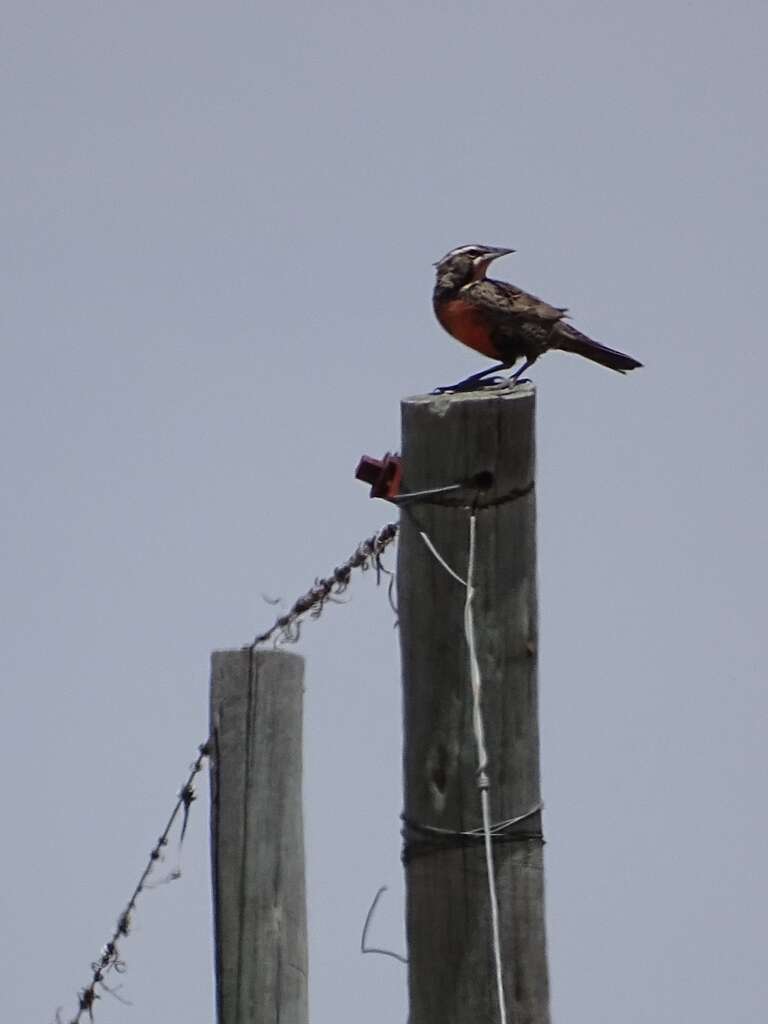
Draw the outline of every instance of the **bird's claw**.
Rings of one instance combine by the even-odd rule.
[[[491,388],[513,387],[521,383],[530,383],[529,379],[518,380],[513,377],[504,377],[494,376],[479,380],[470,380],[458,382],[457,384],[435,388],[430,394],[437,395],[456,393],[463,393],[483,390]]]

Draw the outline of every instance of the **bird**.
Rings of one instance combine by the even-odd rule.
[[[511,369],[520,358],[524,362],[508,380],[514,385],[544,352],[554,349],[577,354],[623,374],[642,365],[637,359],[595,341],[566,322],[567,308],[554,306],[512,284],[486,277],[487,269],[495,259],[515,253],[514,249],[473,244],[455,247],[435,263],[436,279],[433,295],[433,306],[436,317],[443,328],[456,339],[481,354],[500,362],[453,385],[436,389],[436,393],[469,390],[496,382],[484,379],[500,370]]]

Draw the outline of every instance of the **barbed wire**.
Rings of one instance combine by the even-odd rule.
[[[274,637],[276,644],[299,642],[302,618],[308,614],[313,619],[319,618],[326,603],[343,594],[348,587],[353,569],[364,571],[375,570],[378,584],[381,580],[382,573],[390,577],[389,597],[391,602],[394,575],[381,564],[381,555],[397,535],[399,524],[390,523],[359,544],[354,553],[328,576],[316,579],[314,585],[303,595],[297,599],[287,613],[277,618],[270,628],[255,637],[249,646],[251,650]]]
[[[98,959],[92,963],[90,981],[78,994],[78,1010],[67,1024],[79,1024],[85,1013],[92,1023],[95,1001],[100,998],[100,990],[105,991],[122,1002],[127,1003],[116,988],[108,985],[105,979],[112,973],[119,975],[125,973],[126,965],[120,954],[119,945],[130,932],[131,920],[138,898],[142,892],[181,877],[178,868],[156,883],[149,883],[150,874],[160,860],[172,828],[180,812],[183,816],[179,840],[180,847],[186,834],[191,805],[196,798],[194,781],[211,751],[211,738],[198,746],[198,755],[191,768],[163,831],[150,852],[147,863],[125,907],[119,916],[113,934],[102,950]],[[389,598],[393,609],[392,594],[394,574],[381,564],[381,555],[397,536],[398,524],[392,522],[358,545],[352,555],[328,576],[316,579],[310,590],[296,600],[288,612],[277,619],[270,628],[258,635],[245,649],[253,651],[259,645],[274,638],[275,644],[298,642],[300,635],[301,623],[305,614],[316,620],[322,613],[326,603],[334,600],[347,590],[353,570],[358,569],[364,572],[374,569],[378,585],[383,574],[389,577]],[[60,1008],[55,1015],[56,1024],[64,1024]]]
[[[92,975],[89,984],[78,993],[78,1009],[70,1024],[79,1024],[83,1014],[88,1014],[89,1021],[93,1021],[93,1010],[95,1002],[100,996],[98,987],[125,1002],[116,989],[106,985],[105,978],[111,973],[122,974],[125,970],[125,963],[120,954],[119,944],[130,932],[132,915],[139,896],[147,887],[149,877],[162,855],[162,850],[167,845],[170,832],[179,813],[184,812],[179,843],[183,842],[187,826],[190,806],[195,799],[194,781],[210,751],[210,742],[206,741],[198,747],[198,754],[180,791],[176,802],[164,829],[149,855],[147,863],[125,907],[118,918],[116,927],[110,939],[104,947],[98,959],[91,964]],[[57,1011],[56,1018],[57,1024],[62,1024],[61,1012]],[[180,877],[180,872],[173,872],[167,880]]]

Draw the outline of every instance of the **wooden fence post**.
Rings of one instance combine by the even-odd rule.
[[[218,1024],[307,1024],[307,945],[302,803],[302,745],[303,659],[295,653],[245,650],[217,651],[212,656],[211,699],[211,829]]]
[[[439,562],[420,535],[421,530],[456,574],[466,580],[470,505],[477,503],[474,617],[482,688],[492,820],[497,823],[533,811],[493,844],[508,1024],[549,1024],[544,911],[537,692],[537,621],[535,525],[535,391],[527,384],[505,393],[494,392],[419,397],[403,401],[403,491],[416,491],[472,480],[463,490],[425,498],[403,507],[397,572],[404,697],[405,846],[410,1005],[409,1024],[486,1024],[500,1020],[493,953],[487,876],[482,841],[432,831],[467,832],[481,825],[467,647],[464,634],[465,589]]]

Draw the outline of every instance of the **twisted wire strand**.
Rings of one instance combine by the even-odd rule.
[[[299,641],[302,618],[308,614],[313,619],[320,618],[326,603],[343,594],[348,587],[353,571],[359,569],[364,572],[374,569],[379,584],[382,574],[392,575],[381,563],[381,556],[397,535],[400,524],[390,523],[359,544],[351,556],[337,567],[326,577],[318,578],[310,589],[296,600],[288,612],[278,617],[268,629],[257,635],[250,645],[251,649],[274,638],[276,644],[293,643]]]

